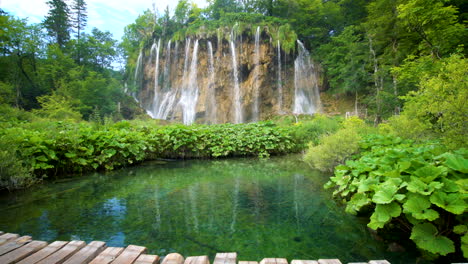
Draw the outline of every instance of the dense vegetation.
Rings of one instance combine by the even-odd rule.
[[[247,124],[196,125],[192,126],[178,125],[159,125],[155,122],[143,121],[123,121],[115,123],[76,123],[64,121],[48,121],[28,123],[8,123],[0,130],[0,144],[2,148],[0,166],[2,173],[0,179],[0,188],[16,189],[26,187],[46,177],[55,178],[96,170],[108,170],[152,159],[163,158],[215,158],[235,156],[250,156],[263,158],[272,155],[298,152],[305,148],[307,142],[317,138],[320,134],[334,131],[339,125],[340,119],[333,120],[323,117],[293,125],[290,121],[266,122]],[[323,120],[330,124],[327,129]]]
[[[167,7],[163,15],[148,9],[125,28],[125,35],[119,44],[110,33],[97,29],[87,30],[86,3],[82,0],[74,0],[70,6],[62,0],[49,0],[50,11],[41,24],[31,24],[0,9],[0,189],[13,189],[26,187],[44,178],[60,177],[68,173],[78,174],[89,170],[110,169],[155,158],[258,156],[296,152],[309,147],[304,159],[318,169],[335,172],[327,186],[335,189],[334,195],[345,201],[347,212],[368,215],[370,229],[401,230],[431,259],[443,256],[453,262],[468,257],[467,205],[468,141],[468,72],[467,51],[463,41],[467,39],[466,22],[467,2],[458,0],[328,0],[282,0],[268,1],[212,0],[205,8],[180,0],[172,15]],[[278,39],[284,52],[294,55],[297,39],[301,39],[311,51],[312,57],[322,65],[326,92],[335,96],[352,96],[355,100],[354,115],[361,116],[365,108],[368,120],[353,118],[344,121],[319,115],[310,120],[281,117],[273,123],[204,126],[160,125],[152,121],[119,121],[138,117],[141,112],[132,98],[125,94],[125,83],[131,91],[138,52],[158,39],[180,41],[188,37],[205,37],[219,40],[231,38],[231,34],[250,36],[258,25],[263,27],[275,46]],[[114,66],[119,63],[125,63],[121,71],[115,71]]]

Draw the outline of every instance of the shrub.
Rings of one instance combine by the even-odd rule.
[[[356,117],[352,117],[344,121],[343,128],[332,134],[325,133],[320,137],[316,137],[320,139],[309,143],[308,149],[304,157],[305,161],[315,168],[322,171],[333,171],[333,168],[339,164],[344,163],[346,159],[358,151],[359,147],[358,143],[360,139],[360,134],[364,134],[368,132],[370,128],[364,123],[364,121]],[[320,145],[315,145],[317,141],[319,141]]]
[[[27,187],[33,184],[37,181],[37,178],[32,175],[29,167],[22,163],[22,161],[17,157],[16,153],[16,149],[12,147],[10,143],[4,141],[0,141],[0,189],[9,189],[7,190],[19,189]]]
[[[360,137],[356,131],[352,129],[342,129],[335,133],[322,137],[319,145],[315,146],[311,142],[303,159],[315,168],[322,171],[332,171],[335,166],[344,162],[348,157],[357,152],[358,148],[358,142]]]

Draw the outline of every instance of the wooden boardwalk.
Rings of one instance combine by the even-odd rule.
[[[160,256],[154,255],[146,254],[146,248],[141,246],[130,245],[125,248],[117,247],[107,247],[105,242],[98,241],[94,241],[87,244],[83,241],[58,241],[48,244],[47,242],[34,240],[29,236],[20,236],[16,234],[4,233],[0,231],[0,264],[9,264],[13,263],[30,264],[83,264],[87,263],[98,264],[153,264],[157,263],[164,264],[210,264],[208,256],[190,256],[186,258],[177,253],[171,253],[166,256],[160,261]],[[287,260],[283,258],[265,258],[259,262],[255,261],[237,261],[237,253],[218,253],[215,257],[213,264],[288,264]],[[343,264],[337,259],[319,259],[317,260],[292,260],[290,264]],[[373,261],[354,263],[355,264],[391,264],[385,260],[371,260]]]

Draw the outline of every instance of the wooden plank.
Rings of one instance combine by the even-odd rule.
[[[93,241],[72,256],[67,260],[63,263],[66,264],[77,264],[88,263],[98,255],[106,248],[106,244],[105,242],[97,241]]]
[[[287,260],[283,258],[265,258],[259,263],[262,264],[288,264]]]
[[[8,242],[9,241],[13,240],[19,237],[19,235],[17,234],[7,233],[0,236],[0,245],[2,245]]]
[[[183,264],[184,262],[184,257],[181,255],[177,253],[171,253],[164,257],[164,258],[161,264]]]
[[[146,248],[144,247],[134,245],[130,245],[111,263],[114,264],[127,264],[132,263],[142,254],[146,252]]]
[[[134,263],[135,264],[154,264],[158,263],[160,258],[159,257],[158,255],[151,255],[143,254],[139,256]]]
[[[236,264],[237,260],[237,253],[235,252],[231,252],[227,253],[217,253],[214,260],[213,264]]]
[[[258,262],[256,261],[240,261],[237,263],[242,264],[258,264]]]
[[[23,236],[8,242],[0,246],[0,256],[1,256],[22,246],[27,243],[31,241],[31,237],[29,236]]]
[[[52,254],[67,244],[69,242],[61,241],[56,241],[35,253],[21,261],[17,264],[32,264],[36,263]]]
[[[5,264],[15,263],[21,260],[43,248],[47,246],[47,242],[41,241],[33,241],[19,248],[4,255],[0,257],[0,263]]]
[[[120,255],[124,250],[124,248],[120,247],[108,247],[89,263],[92,264],[106,264],[110,263]]]
[[[320,264],[342,264],[340,260],[338,259],[319,259],[318,262]]]
[[[210,264],[208,257],[209,256],[190,256],[192,257],[187,257],[184,263],[185,264]]]
[[[69,242],[61,241],[56,241],[35,253],[29,256],[23,260],[18,263],[19,264],[31,264],[36,263],[52,254],[67,244]]]
[[[87,244],[83,241],[77,241],[75,240],[70,242],[62,248],[55,252],[50,255],[44,259],[38,262],[40,264],[61,264],[86,245]]]
[[[371,260],[370,262],[369,260],[369,264],[389,264],[391,263],[386,260]]]
[[[314,260],[293,260],[292,259],[291,264],[318,264],[318,261]]]

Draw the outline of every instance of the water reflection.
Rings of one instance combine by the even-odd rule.
[[[372,239],[364,223],[349,215],[330,198],[330,193],[322,188],[327,176],[312,171],[295,157],[281,157],[268,160],[243,159],[212,161],[180,161],[163,164],[157,162],[105,174],[97,174],[66,182],[41,186],[33,190],[0,197],[0,230],[30,235],[40,240],[70,240],[76,238],[87,241],[96,240],[106,241],[110,246],[121,246],[134,244],[146,246],[152,254],[166,255],[171,252],[178,252],[184,255],[214,255],[218,252],[236,251],[241,259],[258,260],[264,257],[278,257],[306,259],[339,258],[344,262],[386,258],[393,263],[404,263],[415,258],[407,254],[399,256],[385,251],[386,245]]]

